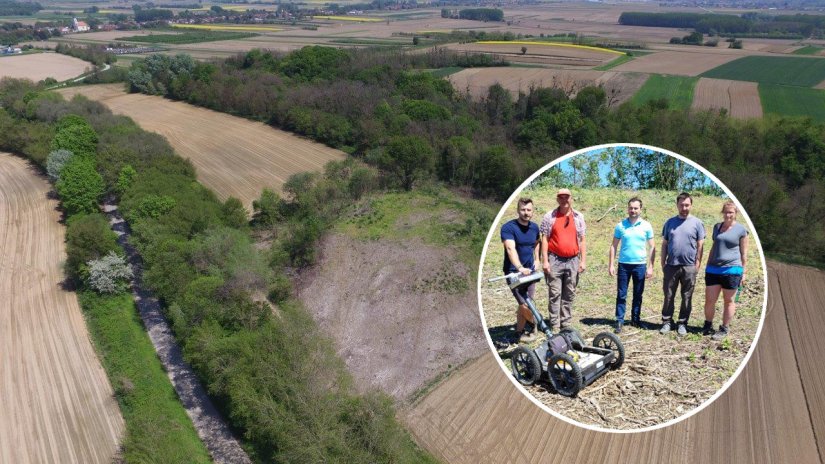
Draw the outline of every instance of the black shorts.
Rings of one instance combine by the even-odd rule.
[[[526,288],[523,287],[511,290],[514,296],[520,305],[526,305],[526,298],[528,297],[533,300],[536,282],[534,282]]]
[[[705,273],[705,283],[706,287],[720,284],[723,289],[731,290],[736,289],[740,286],[742,275],[740,274],[719,274]]]

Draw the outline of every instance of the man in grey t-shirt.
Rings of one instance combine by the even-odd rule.
[[[692,308],[692,296],[698,271],[701,265],[705,235],[704,225],[701,220],[689,214],[692,207],[692,197],[687,193],[682,192],[677,198],[678,216],[672,217],[665,223],[662,233],[663,237],[661,257],[661,263],[664,275],[663,279],[664,301],[662,311],[663,324],[660,333],[665,334],[671,330],[677,288],[681,287],[681,303],[677,327],[677,335],[682,336],[687,335],[687,324]]]

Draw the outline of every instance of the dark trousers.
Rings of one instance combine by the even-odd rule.
[[[616,319],[620,322],[624,321],[626,309],[626,300],[629,283],[632,279],[633,287],[633,294],[631,314],[632,320],[639,321],[641,310],[643,294],[645,284],[646,264],[632,264],[618,263],[616,307]]]
[[[672,321],[674,310],[677,288],[681,286],[681,304],[678,319],[678,323],[683,324],[687,324],[692,308],[692,296],[698,271],[694,265],[682,266],[666,265],[664,269],[663,287],[664,293],[664,301],[662,311],[662,318],[663,322],[668,322]]]

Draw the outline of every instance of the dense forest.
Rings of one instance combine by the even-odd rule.
[[[311,256],[312,224],[319,230],[325,223],[318,221],[320,194],[326,207],[335,208],[375,188],[376,171],[353,159],[329,165],[324,175],[298,176],[284,185],[284,200],[266,192],[256,204],[255,226],[282,227],[272,252],[258,252],[253,246],[246,212],[237,198],[219,202],[213,193],[197,182],[192,164],[176,155],[163,137],[143,131],[129,118],[114,115],[102,105],[80,98],[67,102],[59,95],[25,81],[0,80],[0,150],[24,155],[44,168],[53,182],[67,218],[67,281],[81,292],[85,312],[99,311],[126,289],[122,254],[97,206],[105,194],[115,196],[132,230],[132,241],[144,259],[144,281],[164,303],[167,314],[184,354],[257,462],[364,462],[407,463],[430,462],[396,421],[392,400],[380,393],[357,394],[343,362],[336,356],[331,341],[321,334],[308,312],[292,297],[284,266],[297,264]],[[128,462],[165,462],[176,443],[161,442],[176,429],[150,441],[159,425],[139,416],[139,424],[129,424],[123,455]],[[112,379],[122,409],[142,400],[139,384],[140,368],[125,378]],[[297,233],[290,226],[302,224]]]
[[[43,9],[39,3],[33,2],[20,2],[5,0],[0,0],[0,16],[29,16]]]
[[[625,12],[620,15],[619,24],[625,25],[658,27],[693,28],[699,33],[714,35],[734,35],[740,37],[757,37],[822,38],[825,33],[825,16],[801,14],[791,15],[770,15],[759,13],[746,13],[740,16],[728,14],[694,13],[675,13]]]
[[[478,196],[505,199],[520,182],[539,167],[565,153],[589,145],[611,142],[649,143],[688,156],[708,168],[735,192],[752,216],[767,251],[825,261],[825,127],[808,119],[770,118],[741,121],[731,119],[723,112],[688,112],[669,109],[667,100],[652,101],[643,106],[612,104],[614,97],[597,87],[579,89],[574,97],[557,88],[529,89],[515,98],[499,85],[492,86],[484,97],[477,100],[424,70],[459,65],[469,57],[437,49],[426,54],[406,54],[400,51],[346,50],[310,46],[289,55],[255,50],[220,62],[199,63],[186,56],[153,56],[133,64],[129,77],[130,90],[151,93],[266,122],[341,149],[380,169],[397,188],[413,188],[420,180],[435,179],[456,187],[468,188]]]

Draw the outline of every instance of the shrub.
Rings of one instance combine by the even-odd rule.
[[[75,156],[62,169],[59,180],[55,187],[62,200],[63,206],[69,216],[79,213],[93,213],[98,211],[98,201],[104,192],[104,183],[102,177],[96,172],[94,161],[85,157]]]
[[[119,195],[123,195],[128,189],[131,185],[137,173],[133,167],[127,164],[121,170],[119,174],[115,189]]]
[[[65,266],[69,278],[78,283],[87,280],[88,276],[87,262],[100,258],[112,251],[119,249],[116,240],[116,235],[111,230],[105,216],[99,213],[84,215],[78,215],[68,219],[66,234],[66,248],[67,258]]]
[[[277,193],[269,189],[264,189],[259,200],[253,200],[253,218],[252,222],[256,225],[269,226],[273,225],[282,218],[279,209],[280,199]]]
[[[82,118],[78,116],[70,114],[61,118],[57,125],[56,133],[51,145],[52,150],[65,149],[72,151],[75,155],[91,156],[95,155],[98,142],[98,135],[90,125]]]
[[[137,209],[137,216],[144,218],[158,218],[162,215],[170,211],[175,207],[177,203],[175,199],[168,196],[148,195],[139,202]]]
[[[117,255],[114,251],[110,251],[107,255],[99,259],[87,261],[89,273],[88,283],[90,287],[99,293],[111,294],[120,293],[128,288],[130,280],[133,276],[132,270],[123,257]]]

